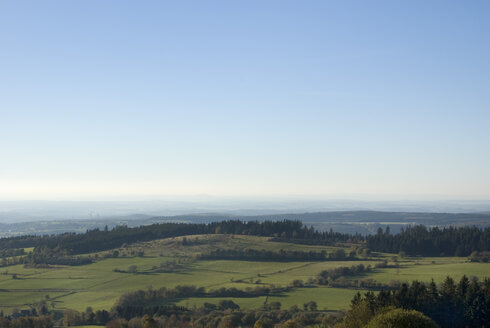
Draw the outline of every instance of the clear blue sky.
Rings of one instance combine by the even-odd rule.
[[[0,199],[70,199],[103,197],[187,195],[254,196],[309,195],[317,197],[400,196],[490,199],[490,1],[80,1],[35,1],[0,1]]]

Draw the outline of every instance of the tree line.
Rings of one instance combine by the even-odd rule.
[[[177,311],[184,311],[184,309],[173,305],[177,300],[193,297],[198,297],[202,298],[211,297],[235,297],[239,298],[250,297],[256,297],[282,293],[289,291],[291,287],[270,287],[258,286],[254,288],[247,288],[243,290],[232,287],[228,288],[223,287],[215,290],[206,291],[204,287],[197,287],[193,285],[183,285],[172,288],[167,288],[140,290],[124,294],[118,300],[114,306],[112,312],[118,316],[128,320],[133,317],[147,315],[162,315]]]
[[[366,236],[367,247],[373,251],[394,253],[403,252],[409,255],[436,256],[468,256],[473,252],[490,251],[490,227],[482,229],[475,227],[448,227],[440,228],[438,227],[428,228],[422,225],[404,227],[399,234],[391,234],[388,227],[384,232],[380,227],[377,234]]]
[[[5,317],[0,317],[0,327],[3,328],[50,328],[54,327],[54,323],[51,316],[21,316],[17,317],[11,316]]]
[[[426,315],[442,327],[452,328],[475,327],[490,327],[490,279],[485,279],[482,283],[476,278],[469,279],[464,275],[458,283],[448,276],[438,287],[433,280],[429,285],[415,280],[410,284],[403,283],[397,290],[382,290],[377,295],[372,292],[367,292],[363,297],[358,293],[351,302],[351,308],[346,314],[341,327],[346,328],[355,328],[364,326],[376,315],[390,308],[401,308],[407,310],[416,310]]]
[[[32,247],[40,247],[45,246],[49,248],[59,247],[71,255],[82,254],[107,250],[120,247],[126,243],[141,242],[165,238],[201,234],[237,234],[261,236],[276,236],[283,235],[288,237],[297,236],[303,238],[309,238],[314,234],[314,230],[305,226],[299,221],[291,221],[287,220],[274,222],[268,221],[263,222],[253,221],[245,222],[237,220],[230,220],[206,224],[182,223],[162,223],[130,228],[126,226],[118,226],[111,229],[98,229],[88,230],[84,233],[68,233],[56,235],[34,236],[21,236],[4,238],[0,238],[0,249]]]
[[[357,260],[355,251],[347,254],[342,248],[329,253],[324,250],[319,252],[313,251],[300,251],[286,250],[282,249],[278,251],[261,250],[253,249],[217,249],[208,253],[202,254],[197,258],[204,260],[235,260],[258,261],[315,261],[338,260]]]
[[[288,309],[282,309],[280,301],[268,303],[255,310],[244,310],[231,300],[222,300],[215,304],[206,302],[201,306],[190,309],[173,305],[160,308],[158,312],[152,315],[147,314],[126,318],[118,316],[111,312],[105,324],[107,328],[172,328],[176,327],[187,328],[229,328],[233,327],[256,328],[272,328],[276,327],[287,328],[297,328],[309,326],[329,327],[340,319],[340,315],[319,311],[315,302],[311,301],[304,304],[302,308],[294,306]],[[71,326],[87,324],[88,313],[67,310],[63,319],[63,324]]]
[[[365,244],[369,250],[374,251],[394,253],[404,252],[408,255],[435,256],[468,256],[473,252],[490,251],[490,228],[462,227],[428,228],[422,225],[410,226],[402,229],[400,233],[390,234],[389,227],[384,231],[380,228],[377,234],[367,236],[337,233],[332,231],[322,232],[306,226],[301,221],[293,220],[257,222],[253,221],[228,220],[219,222],[207,223],[163,223],[131,228],[124,226],[118,226],[111,229],[93,229],[80,234],[74,233],[68,233],[57,235],[8,237],[0,239],[0,249],[35,247],[35,253],[41,246],[53,249],[57,247],[65,251],[67,256],[83,254],[107,250],[120,247],[126,243],[141,242],[165,238],[201,234],[239,234],[271,237],[278,241],[308,244],[329,245],[348,242]]]
[[[68,256],[67,251],[57,246],[54,248],[50,248],[46,246],[35,247],[34,251],[29,253],[21,259],[21,263],[23,263],[27,267],[44,267],[48,265],[67,265],[72,266],[83,265],[87,264],[92,263],[92,259],[88,257],[76,256]]]

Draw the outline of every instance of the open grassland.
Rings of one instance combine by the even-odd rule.
[[[224,299],[233,301],[242,308],[247,309],[256,309],[264,305],[265,303],[280,302],[282,307],[287,309],[296,306],[303,309],[303,304],[307,303],[313,300],[317,302],[319,310],[339,310],[346,309],[346,305],[351,301],[354,296],[359,290],[340,288],[317,287],[319,288],[300,288],[280,295],[276,295],[268,297],[264,296],[243,298],[223,297],[219,298],[215,297],[207,298],[191,298],[180,301],[176,304],[188,307],[200,307],[206,302],[215,304]]]
[[[355,261],[279,262],[228,260],[199,260],[198,256],[217,249],[251,249],[275,251],[281,250],[312,251],[318,252],[324,250],[330,253],[339,247],[310,246],[270,241],[264,237],[234,235],[203,235],[165,239],[125,246],[118,249],[99,253],[97,262],[80,266],[63,266],[48,268],[26,268],[20,264],[0,269],[0,303],[0,310],[7,312],[28,307],[33,303],[45,300],[49,307],[60,310],[67,309],[84,310],[90,305],[94,310],[103,309],[109,310],[123,293],[140,289],[193,285],[211,290],[223,287],[252,288],[259,286],[288,286],[297,278],[306,282],[316,277],[319,271],[360,264],[373,265],[384,259],[394,264],[395,255],[376,254],[367,258],[361,258]],[[400,267],[381,268],[357,278],[371,278],[384,283],[394,280],[407,281],[417,280],[428,281],[433,277],[438,283],[448,275],[458,279],[464,274],[483,278],[490,274],[490,264],[470,263],[464,258],[405,258],[396,260]],[[317,302],[320,309],[337,310],[346,308],[357,290],[341,288],[310,287],[295,289],[281,295],[270,296],[266,302],[280,302],[285,309],[293,305],[299,306],[312,300]],[[262,306],[267,298],[263,297],[230,298],[242,307],[252,309]],[[178,301],[180,305],[199,306],[205,302],[216,303],[223,298],[192,298]],[[165,262],[175,261],[175,267],[165,271]],[[347,244],[344,249],[347,253],[352,248]],[[129,274],[131,266],[137,267]],[[117,250],[117,257],[107,257],[113,255]]]
[[[461,276],[465,275],[469,277],[474,276],[482,279],[486,277],[490,277],[490,264],[486,263],[470,263],[464,258],[439,259],[431,261],[416,261],[402,263],[399,268],[388,268],[378,269],[368,277],[384,283],[388,283],[393,280],[398,280],[402,282],[410,282],[414,280],[429,281],[432,277],[436,283],[440,283],[448,276],[459,279]]]

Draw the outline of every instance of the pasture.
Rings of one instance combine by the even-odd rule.
[[[48,307],[55,310],[73,309],[83,312],[89,305],[95,310],[102,309],[109,310],[123,293],[140,289],[194,285],[211,290],[223,287],[235,287],[239,289],[260,286],[289,286],[294,280],[311,281],[323,270],[360,264],[373,265],[384,259],[394,264],[394,254],[374,254],[369,257],[353,260],[306,262],[286,261],[276,262],[232,260],[199,260],[198,255],[217,249],[250,249],[278,251],[282,249],[305,251],[335,251],[336,247],[312,246],[270,241],[265,237],[234,235],[202,235],[166,239],[129,245],[117,249],[117,257],[112,257],[115,250],[97,253],[98,260],[90,264],[78,266],[59,266],[47,268],[26,268],[22,265],[10,266],[2,269],[0,276],[0,310],[6,313],[29,307],[35,303],[45,301]],[[383,283],[388,283],[393,280],[411,281],[416,279],[429,282],[431,278],[440,283],[448,274],[458,280],[463,274],[484,278],[490,271],[490,264],[468,263],[466,258],[397,258],[398,267],[381,268],[360,277],[351,277],[347,279],[371,278]],[[310,286],[291,290],[280,295],[269,296],[266,302],[280,302],[284,309],[295,305],[301,308],[307,302],[316,301],[319,309],[339,310],[348,308],[351,299],[358,290],[320,286]],[[265,303],[266,296],[242,298],[230,298],[244,309],[257,309]],[[180,299],[177,304],[192,307],[201,305],[205,302],[216,303],[223,298],[208,298]],[[170,261],[175,261],[176,266],[166,272],[160,269]],[[353,249],[351,244],[342,248],[347,252]],[[130,274],[130,266],[136,266]]]

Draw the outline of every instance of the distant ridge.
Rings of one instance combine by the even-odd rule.
[[[402,226],[420,224],[428,226],[445,226],[452,225],[456,226],[471,225],[482,227],[490,226],[490,213],[449,213],[415,212],[396,212],[360,210],[354,211],[342,211],[291,213],[256,215],[232,215],[224,213],[200,213],[185,215],[163,216],[151,216],[143,214],[135,214],[124,216],[103,217],[95,219],[73,220],[57,220],[11,223],[0,223],[0,237],[30,234],[57,234],[67,232],[84,232],[88,229],[101,228],[107,226],[111,228],[118,225],[125,225],[132,227],[163,222],[183,222],[204,223],[227,220],[260,221],[299,220],[320,230],[327,230],[332,229],[339,232],[368,234],[373,233],[380,227],[390,226],[392,232],[398,232]]]

